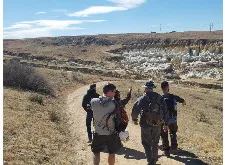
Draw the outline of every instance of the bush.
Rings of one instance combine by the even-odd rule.
[[[72,80],[75,81],[79,82],[80,83],[85,83],[85,79],[83,75],[78,71],[79,72],[72,72]]]
[[[16,61],[12,61],[8,63],[3,65],[3,85],[9,87],[17,87],[25,90],[29,90],[42,93],[49,94],[53,94],[53,89],[43,76],[32,67],[26,66],[27,65],[23,65]]]
[[[202,111],[198,113],[196,117],[197,117],[198,122],[203,122],[209,124],[211,124],[210,119],[209,121],[209,117],[208,119],[205,114],[204,115],[204,111],[203,113]]]
[[[30,96],[29,99],[30,101],[40,103],[38,104],[43,105],[43,97],[42,96],[34,95],[32,96]]]
[[[50,121],[58,123],[60,121],[60,117],[58,113],[54,110],[52,111],[51,111],[49,115]]]

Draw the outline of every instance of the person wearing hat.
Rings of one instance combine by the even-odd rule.
[[[161,125],[164,121],[166,126],[167,125],[169,118],[167,110],[166,105],[161,95],[152,90],[156,87],[153,81],[149,81],[143,86],[145,89],[145,94],[142,96],[138,98],[133,107],[132,110],[131,116],[133,121],[137,126],[138,122],[138,116],[141,115],[140,119],[141,135],[142,144],[145,150],[146,158],[147,156],[147,161],[149,165],[155,165],[158,160],[158,146],[161,130]]]
[[[86,125],[87,129],[88,139],[89,140],[88,143],[91,143],[92,141],[92,137],[91,124],[93,117],[93,112],[91,108],[91,104],[90,103],[91,99],[95,98],[99,98],[100,95],[96,93],[96,85],[94,82],[92,85],[91,83],[89,90],[88,88],[87,94],[85,94],[83,98],[82,105],[83,109],[85,110],[87,114],[86,119]]]

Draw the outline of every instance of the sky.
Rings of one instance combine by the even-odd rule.
[[[150,33],[151,31],[165,33],[165,32],[176,31],[180,32],[185,31],[209,31],[209,27],[210,23],[213,23],[213,30],[223,30],[223,0],[63,0],[3,0],[3,38],[31,38],[42,37],[65,36],[90,35],[103,34],[132,33]],[[160,23],[161,25],[161,32],[160,29]]]

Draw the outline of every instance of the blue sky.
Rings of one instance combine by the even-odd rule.
[[[213,22],[213,30],[223,30],[223,0],[63,0],[65,1],[59,0],[4,0],[3,5],[3,34],[4,38],[28,38],[54,36],[70,36],[90,34],[123,33],[147,33],[153,31],[160,32],[160,23],[161,25],[161,32],[178,31],[196,31],[209,30],[209,24]]]

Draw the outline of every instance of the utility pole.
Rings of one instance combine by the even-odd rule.
[[[209,27],[210,25],[210,33],[212,31],[213,27],[213,23],[210,23]]]

